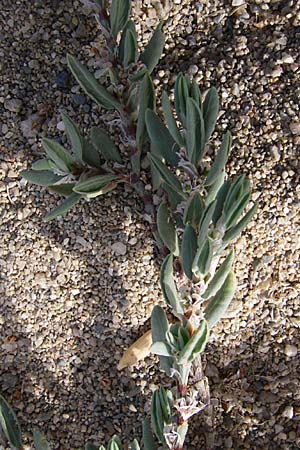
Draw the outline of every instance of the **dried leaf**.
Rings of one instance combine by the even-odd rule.
[[[125,352],[122,357],[118,365],[118,370],[121,370],[127,367],[130,367],[136,364],[138,361],[143,360],[150,354],[150,348],[152,344],[152,335],[151,330],[149,330],[129,347]]]

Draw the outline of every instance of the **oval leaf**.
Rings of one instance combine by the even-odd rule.
[[[193,335],[185,346],[181,351],[178,358],[178,364],[185,364],[187,361],[192,362],[193,360],[198,354],[203,352],[209,336],[209,331],[208,324],[206,320],[202,320],[198,329],[194,333]]]
[[[180,147],[184,147],[184,140],[177,126],[176,121],[173,115],[171,104],[171,103],[166,92],[164,91],[162,95],[162,107],[166,123],[170,133],[171,134],[173,138]]]
[[[144,142],[147,130],[146,129],[146,119],[145,114],[148,109],[153,110],[155,109],[155,96],[153,83],[148,73],[146,73],[143,78],[142,82],[139,89],[139,107],[137,127],[136,137],[137,145],[140,149],[142,147]]]
[[[205,126],[205,142],[209,142],[208,141],[215,127],[219,111],[219,101],[218,94],[216,88],[212,87],[207,93],[203,105],[203,115]]]
[[[136,63],[135,62],[137,61],[138,57],[138,47],[136,38],[134,33],[129,29],[126,32],[124,46],[124,53],[123,64],[126,69],[130,64]]]
[[[164,182],[169,185],[176,191],[180,194],[182,192],[181,185],[180,181],[177,178],[167,167],[161,160],[161,159],[153,154],[148,153],[148,156],[155,168],[159,173]]]
[[[217,293],[224,283],[227,276],[231,269],[233,263],[234,257],[234,250],[231,250],[219,268],[210,282],[206,290],[202,296],[203,299],[208,299],[213,296]]]
[[[65,113],[61,113],[62,118],[65,125],[65,127],[66,131],[71,143],[72,147],[76,159],[80,164],[82,161],[82,138],[79,131],[77,124]]]
[[[235,277],[233,272],[229,272],[226,278],[224,283],[220,289],[214,297],[210,301],[204,312],[205,319],[207,320],[210,329],[223,317],[233,298],[236,287],[236,282]]]
[[[94,126],[91,130],[91,139],[94,146],[98,151],[100,151],[104,158],[108,161],[115,161],[122,165],[122,159],[120,154],[115,144],[103,130]]]
[[[230,153],[232,141],[232,138],[230,132],[228,131],[223,137],[222,143],[220,149],[217,154],[214,162],[211,169],[210,170],[207,178],[205,182],[205,186],[209,186],[213,184],[216,180],[217,178],[224,169],[225,165],[226,164]]]
[[[157,28],[154,32],[146,48],[141,56],[141,61],[147,66],[148,71],[150,75],[154,69],[158,63],[158,62],[161,57],[163,50],[165,42],[165,36],[161,29],[161,24],[159,24]]]
[[[59,204],[59,206],[54,209],[49,213],[45,216],[44,220],[47,222],[50,221],[59,216],[62,216],[79,202],[82,196],[78,194],[73,192],[70,196],[66,198],[63,202]]]
[[[204,153],[205,141],[205,135],[204,122],[201,110],[196,103],[194,99],[188,97],[187,102],[187,106],[186,119],[187,123],[186,128],[186,142],[188,157],[189,161],[197,167]]]
[[[42,186],[49,186],[63,179],[65,177],[57,175],[52,172],[48,171],[28,170],[26,170],[21,172],[21,176],[26,180],[34,184]]]
[[[179,254],[178,236],[177,236],[175,224],[170,211],[166,203],[166,202],[162,201],[158,209],[157,216],[157,225],[160,237],[165,245],[170,251],[172,253],[176,256],[180,255]]]
[[[182,262],[184,271],[188,278],[191,280],[193,279],[193,274],[192,269],[193,263],[197,250],[197,236],[195,231],[192,226],[188,224],[185,228],[182,244],[181,253]]]
[[[45,138],[42,142],[44,148],[49,159],[52,160],[60,171],[67,173],[71,172],[75,162],[67,150],[55,141]]]
[[[118,370],[121,370],[127,367],[133,366],[139,361],[145,359],[150,353],[150,348],[152,344],[152,334],[150,329],[141,337],[136,341],[126,350],[121,359],[118,365]]]
[[[90,194],[96,192],[100,190],[113,181],[114,181],[118,178],[114,175],[110,174],[105,174],[107,175],[98,175],[90,177],[87,179],[78,183],[77,184],[74,188],[74,192],[76,192],[80,194]]]
[[[164,260],[161,268],[160,277],[160,283],[163,294],[166,301],[172,308],[175,314],[180,314],[180,315],[184,314],[184,310],[179,299],[178,294],[174,280],[173,273],[173,255],[169,254]]]

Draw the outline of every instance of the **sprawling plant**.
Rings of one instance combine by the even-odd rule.
[[[49,188],[65,197],[62,203],[45,217],[50,220],[66,212],[82,198],[91,199],[113,190],[122,182],[132,186],[144,200],[147,215],[158,245],[168,251],[161,268],[160,284],[169,314],[160,306],[155,306],[151,315],[152,342],[151,351],[159,357],[161,369],[174,381],[170,390],[161,386],[152,394],[150,417],[144,420],[142,445],[145,450],[171,449],[178,450],[183,448],[190,418],[209,405],[209,391],[201,364],[201,357],[212,329],[224,315],[234,295],[236,283],[232,267],[235,254],[230,245],[252,218],[256,210],[256,204],[246,211],[251,195],[249,182],[243,174],[232,180],[226,175],[225,168],[231,149],[232,139],[229,131],[225,133],[217,152],[210,142],[219,112],[219,103],[216,89],[212,86],[203,98],[196,82],[186,75],[178,74],[174,92],[174,108],[167,93],[163,92],[161,101],[163,117],[158,114],[151,74],[161,57],[165,39],[160,23],[143,52],[139,52],[135,25],[130,19],[130,0],[112,0],[110,9],[106,0],[97,0],[97,15],[105,40],[107,60],[102,72],[104,81],[111,80],[108,88],[99,82],[88,69],[73,56],[68,55],[68,66],[82,89],[102,108],[115,111],[115,123],[127,151],[121,152],[116,142],[101,128],[92,128],[88,138],[82,135],[73,120],[64,113],[62,116],[72,149],[71,153],[56,141],[44,139],[43,144],[47,157],[33,164],[31,169],[21,173],[26,180]],[[15,448],[21,449],[20,430],[15,416],[5,399],[0,400],[0,422],[8,439]],[[150,176],[154,193],[160,198],[159,207],[155,208],[145,188]],[[107,450],[122,450],[122,444],[115,435],[108,444]],[[49,448],[43,436],[36,432],[35,441],[41,440],[44,446],[35,444],[37,450]],[[103,446],[87,444],[86,450],[106,450]],[[136,450],[142,448],[135,439],[130,448]]]

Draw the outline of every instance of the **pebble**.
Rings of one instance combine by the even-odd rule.
[[[282,416],[286,418],[291,419],[294,417],[294,410],[293,406],[290,405],[285,407],[282,413]]]
[[[300,135],[300,122],[291,122],[290,125],[290,129],[292,133],[292,134],[296,135]]]
[[[246,3],[245,0],[232,0],[232,7],[237,7],[242,5]]]
[[[63,121],[61,121],[57,123],[57,129],[61,131],[65,131],[65,125]]]
[[[17,113],[21,111],[23,104],[21,100],[16,98],[14,98],[12,99],[6,100],[4,103],[4,107],[11,112],[13,112]]]
[[[297,356],[298,350],[298,348],[294,345],[287,344],[284,349],[284,351],[285,355],[289,357],[293,357]]]
[[[116,255],[124,256],[126,254],[127,250],[127,249],[126,245],[121,242],[117,242],[112,245],[112,249]]]

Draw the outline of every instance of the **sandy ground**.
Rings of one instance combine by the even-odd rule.
[[[42,188],[25,185],[18,173],[42,155],[41,138],[45,136],[65,138],[60,130],[60,111],[65,110],[85,129],[101,121],[102,112],[82,94],[67,70],[65,55],[69,52],[94,65],[95,58],[91,49],[98,32],[93,19],[78,1],[2,0],[0,14],[0,125],[1,147],[0,159],[1,221],[0,260],[1,270],[0,323],[0,390],[14,406],[29,444],[32,428],[37,426],[46,433],[55,450],[83,449],[86,440],[105,441],[115,432],[127,438],[140,435],[140,424],[153,389],[160,378],[154,358],[149,358],[133,369],[118,373],[116,366],[124,349],[146,330],[151,309],[161,298],[158,283],[159,267],[151,235],[143,219],[143,207],[131,191],[120,191],[89,203],[82,203],[64,218],[47,224],[41,218],[57,203],[57,198]],[[134,11],[142,42],[146,42],[159,17],[168,14],[166,52],[155,75],[155,85],[171,91],[176,74],[181,70],[194,74],[202,91],[213,85],[219,90],[222,111],[214,141],[219,141],[222,130],[230,129],[234,137],[234,148],[229,165],[230,174],[247,173],[253,185],[253,198],[259,202],[259,212],[235,246],[238,257],[235,266],[239,288],[229,316],[216,331],[206,353],[206,370],[211,382],[211,393],[214,406],[213,428],[216,449],[300,449],[300,384],[299,223],[300,69],[300,4],[296,1],[249,1],[247,7],[234,13],[238,1],[151,1],[135,2]],[[187,447],[193,450],[201,447],[204,418],[200,415],[194,419]],[[115,243],[125,244],[124,255],[117,254]]]

